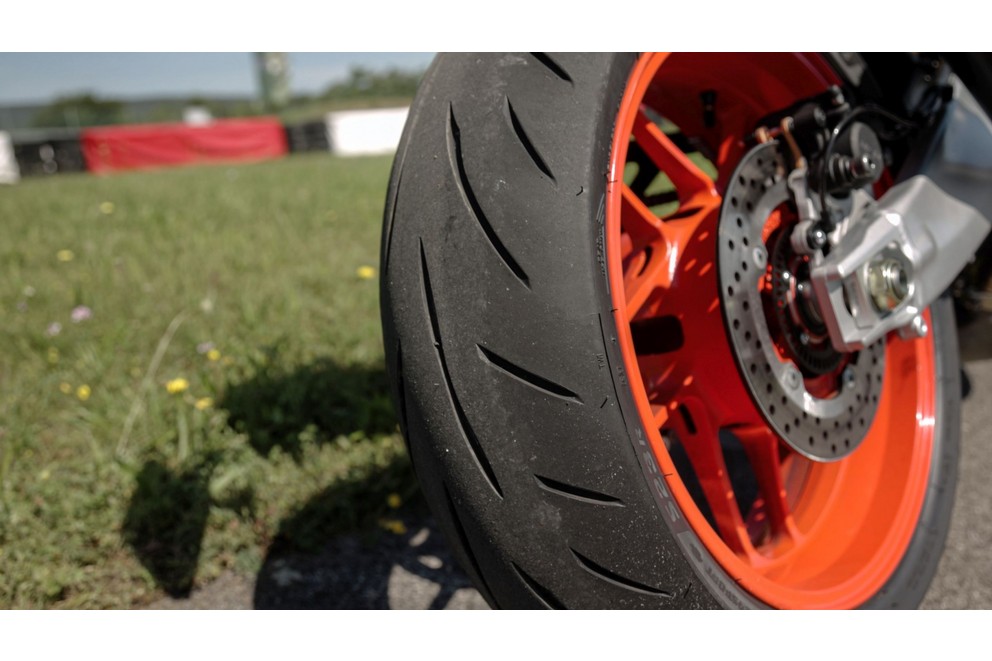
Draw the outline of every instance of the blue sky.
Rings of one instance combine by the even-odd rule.
[[[0,53],[0,105],[45,102],[62,95],[88,91],[104,96],[136,98],[158,96],[215,95],[253,95],[258,92],[252,53]],[[360,65],[375,69],[395,67],[406,69],[422,69],[430,62],[434,53],[290,53],[290,87],[295,94],[320,91],[332,82],[345,76],[352,65]]]

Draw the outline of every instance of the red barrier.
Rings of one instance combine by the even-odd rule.
[[[150,124],[92,128],[83,130],[80,137],[82,149],[88,170],[95,173],[210,162],[253,161],[271,159],[287,153],[287,142],[284,130],[278,119],[263,117],[250,119],[220,120],[201,126],[192,126],[181,124]]]

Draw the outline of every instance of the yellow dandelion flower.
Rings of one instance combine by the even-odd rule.
[[[388,506],[393,509],[398,509],[402,504],[402,499],[398,493],[392,493],[387,496],[386,501]]]
[[[220,351],[215,348],[208,350],[206,355],[209,361],[214,362],[218,361],[221,357]]]
[[[46,468],[41,471],[38,476],[41,481],[45,481],[49,479],[51,477],[51,473],[49,469]]]
[[[77,398],[81,401],[86,401],[90,398],[91,394],[91,389],[89,385],[84,384],[77,387],[76,394]]]
[[[356,271],[357,276],[362,279],[373,279],[376,275],[376,268],[366,265],[364,265],[359,267]]]
[[[109,201],[105,201],[99,204],[99,211],[105,215],[109,215],[113,213],[115,209],[114,203]]]
[[[213,403],[213,399],[210,397],[203,397],[197,399],[194,404],[196,409],[202,411],[212,407]]]
[[[405,525],[402,521],[394,519],[384,519],[379,521],[379,525],[384,529],[396,535],[402,535],[406,533],[407,529]]]
[[[185,378],[179,377],[168,381],[165,386],[168,393],[173,394],[178,394],[186,391],[189,387],[189,383]]]
[[[63,249],[56,252],[56,257],[59,262],[71,262],[74,258],[74,254],[72,250],[67,249]]]
[[[55,364],[59,362],[60,357],[59,350],[54,347],[49,347],[47,354],[47,359],[50,364]]]
[[[70,383],[62,381],[59,386],[59,389],[62,393],[67,395],[72,392],[72,387]]]

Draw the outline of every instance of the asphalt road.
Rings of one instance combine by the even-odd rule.
[[[923,603],[922,608],[961,609],[992,609],[992,370],[992,317],[982,317],[960,331],[959,338],[964,368],[972,389],[963,404],[962,435],[959,482],[947,545],[934,581]]]
[[[439,532],[429,520],[408,521],[406,534],[384,537],[377,545],[369,547],[354,535],[332,540],[321,554],[272,553],[257,577],[228,574],[193,593],[189,599],[163,599],[152,604],[150,608],[177,609],[313,608],[472,609],[488,607],[453,561]],[[964,402],[962,449],[957,497],[947,544],[938,572],[922,606],[943,609],[992,609],[992,393],[992,316],[974,322],[959,333],[964,368],[972,388]]]

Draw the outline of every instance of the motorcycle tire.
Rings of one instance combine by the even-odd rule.
[[[399,421],[422,490],[457,559],[490,606],[504,608],[916,608],[930,584],[945,542],[955,490],[960,429],[959,362],[951,302],[945,297],[929,308],[927,337],[905,341],[893,334],[879,346],[885,374],[856,397],[876,406],[856,451],[843,451],[859,434],[826,424],[816,451],[841,453],[836,461],[812,461],[776,436],[729,338],[734,331],[718,289],[717,220],[723,195],[744,153],[741,139],[759,118],[837,82],[827,60],[814,55],[510,54],[439,55],[424,76],[402,136],[387,192],[381,255],[381,303],[386,359]],[[636,181],[631,162],[652,182]]]

